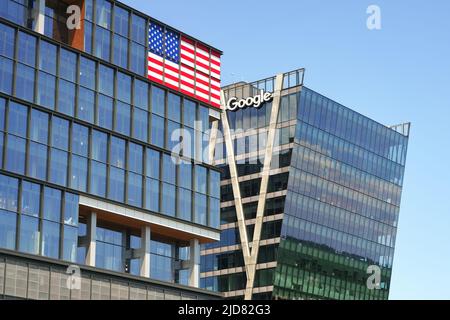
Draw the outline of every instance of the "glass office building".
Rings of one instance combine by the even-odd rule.
[[[116,1],[98,0],[3,0],[0,9],[0,298],[51,299],[216,299],[221,295],[199,289],[199,245],[219,240],[220,172],[204,154],[209,142],[209,130],[220,117],[218,110],[201,101],[148,79],[149,26],[156,23],[164,31],[176,32],[196,44],[201,42]],[[71,30],[66,23],[69,16],[66,11],[76,4],[80,10],[80,27]],[[67,288],[66,282],[73,273],[66,268],[71,265],[79,266],[81,273],[80,288]],[[195,138],[190,147],[174,152],[182,137],[173,137],[180,128]]]
[[[335,102],[303,85],[304,69],[251,83],[237,83],[224,88],[223,107],[229,109],[223,114],[220,126],[224,136],[217,136],[214,164],[222,168],[221,185],[221,242],[203,245],[201,253],[201,287],[222,292],[229,299],[388,299],[409,131],[409,124],[387,127]],[[376,270],[380,277],[375,286],[367,286],[372,270]],[[260,104],[253,97],[265,95],[272,92],[264,103]]]

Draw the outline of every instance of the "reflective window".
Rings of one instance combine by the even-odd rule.
[[[182,161],[178,167],[179,169],[179,177],[178,182],[179,180],[179,186],[180,186],[187,189],[192,189],[192,165],[193,164]]]
[[[206,179],[207,173],[207,169],[201,166],[197,165],[195,167],[195,191],[202,193],[206,193],[206,186],[207,186],[206,182],[207,178]]]
[[[159,206],[160,186],[159,181],[154,179],[146,178],[146,193],[145,208],[152,211],[157,212],[159,212]]]
[[[194,204],[195,208],[194,215],[194,222],[204,225],[206,225],[207,219],[207,203],[206,199],[207,199],[205,195],[197,193],[195,193],[195,197]]]
[[[176,191],[175,186],[167,183],[163,183],[162,186],[162,201],[161,212],[168,215],[173,216],[175,216],[175,197]]]
[[[82,191],[87,191],[87,166],[88,166],[86,158],[82,157],[72,154],[71,157],[71,164],[70,183],[70,187],[77,190]]]
[[[72,83],[61,79],[59,80],[58,97],[58,111],[70,116],[74,115],[76,96],[76,86]]]
[[[7,94],[12,94],[13,71],[13,61],[9,59],[0,56],[0,91]]]
[[[39,220],[38,218],[25,215],[22,215],[20,219],[20,228],[19,235],[20,233],[19,247],[19,251],[31,254],[39,254]]]
[[[111,139],[111,145],[110,154],[111,158],[110,160],[110,164],[120,168],[125,169],[125,140],[112,136]]]
[[[11,27],[7,26],[3,24],[0,24],[0,55],[5,56],[11,58],[13,58],[14,54],[15,38],[15,29]]]
[[[7,135],[6,164],[6,169],[13,172],[23,174],[25,173],[25,160],[26,140],[12,135]]]
[[[0,209],[5,209],[5,210],[17,212],[18,206],[18,179],[3,175],[0,175]]]
[[[95,77],[96,69],[95,62],[82,56],[81,58],[80,56],[80,76],[79,83],[83,86],[91,89],[94,90],[96,85],[95,81]]]
[[[114,32],[120,34],[125,37],[128,37],[129,16],[129,12],[125,9],[122,8],[118,6],[115,6],[114,11],[115,26],[113,27],[115,28]]]
[[[143,45],[145,45],[147,37],[146,36],[146,23],[145,19],[141,17],[134,14],[132,14],[131,36],[132,40]]]
[[[131,109],[130,105],[117,101],[116,104],[116,125],[115,129],[116,131],[125,135],[130,135],[130,129],[131,113]]]
[[[117,77],[117,86],[118,90],[117,94],[117,98],[122,101],[127,103],[131,103],[131,91],[132,93],[131,84],[131,77],[120,72],[118,72]]]
[[[179,122],[181,121],[181,98],[178,96],[171,93],[169,93],[168,98],[168,118],[174,121]]]
[[[178,191],[178,217],[185,220],[190,221],[192,220],[192,206],[191,208],[192,200],[192,192],[189,190],[181,188],[179,188]]]
[[[128,162],[128,169],[134,172],[142,174],[143,166],[143,147],[134,143],[129,142],[128,147],[129,148],[128,153],[129,157]]]
[[[28,167],[27,171],[28,176],[42,180],[46,180],[47,176],[47,146],[39,143],[30,142],[29,146],[28,159]]]
[[[38,85],[37,104],[38,104],[53,110],[55,107],[55,102],[56,82],[56,78],[49,74],[40,71],[38,74]]]
[[[57,48],[56,46],[45,41],[41,41],[40,44],[39,65],[39,69],[45,71],[54,75],[56,75],[56,66]]]
[[[152,115],[151,130],[151,143],[159,147],[164,147],[164,118],[154,115]]]
[[[125,171],[112,166],[110,167],[109,188],[109,193],[108,198],[115,201],[124,202],[125,190]]]
[[[93,129],[92,134],[92,159],[105,163],[106,163],[107,159],[107,150],[108,143],[107,138],[108,138],[107,134]]]
[[[90,186],[90,192],[93,194],[98,196],[105,197],[106,193],[106,165],[103,164],[95,161],[91,161],[91,165]]]
[[[155,179],[159,179],[160,158],[160,152],[157,151],[152,149],[147,148],[146,161],[146,175]]]
[[[47,144],[48,138],[48,114],[44,112],[39,111],[35,109],[31,109],[31,119],[30,138],[31,140],[42,143]]]
[[[89,130],[87,127],[74,123],[73,122],[72,129],[72,142],[71,149],[72,147],[72,152],[79,155],[87,157],[88,155]]]
[[[145,51],[145,47],[134,42],[131,42],[130,63],[130,70],[138,74],[142,75],[144,74],[145,66],[145,56],[146,58]]]
[[[152,86],[152,112],[159,115],[164,117],[165,115],[165,90],[159,88],[154,86]]]
[[[101,64],[99,66],[99,92],[109,96],[113,98],[114,92],[114,70]]]
[[[59,256],[60,231],[60,225],[57,223],[43,220],[42,229],[42,239],[41,254],[44,256],[57,259]]]
[[[32,68],[19,63],[18,62],[16,72],[16,87],[15,91],[18,98],[32,102],[34,101],[34,96],[35,70]]]
[[[65,225],[64,227],[63,246],[63,260],[69,261],[72,262],[76,262],[77,257],[78,237],[78,229],[75,227],[73,227]]]
[[[44,219],[53,221],[60,222],[61,216],[62,191],[48,187],[44,187],[44,196],[43,200],[44,202],[43,209],[43,213],[42,215]]]
[[[65,192],[64,199],[64,223],[69,225],[76,226],[78,225],[78,215],[79,199],[78,195],[67,192]]]
[[[196,103],[186,99],[184,101],[183,121],[184,125],[189,127],[194,129],[196,117]]]
[[[112,130],[113,124],[113,99],[109,97],[103,95],[99,95],[98,98],[97,117],[98,125],[102,127],[107,129]]]
[[[128,64],[128,40],[125,38],[114,33],[113,54],[114,59],[113,63],[123,68],[127,68]]]
[[[61,48],[60,51],[60,60],[59,73],[60,77],[72,82],[76,82],[76,79],[77,55],[74,53],[65,49]]]
[[[142,141],[147,142],[148,122],[148,114],[146,111],[136,108],[134,108],[133,115],[133,137]]]
[[[127,191],[128,198],[127,200],[128,204],[136,206],[142,206],[142,176],[131,172],[128,172],[128,193]]]
[[[110,42],[111,32],[101,27],[97,26],[95,29],[95,34],[96,38],[95,43],[95,55],[101,59],[109,61],[110,59]]]
[[[68,150],[69,136],[69,123],[67,120],[60,118],[54,116],[53,118],[52,116],[52,146],[60,149],[67,150]]]
[[[79,86],[78,108],[77,113],[77,117],[82,120],[92,123],[94,122],[94,111],[95,99],[95,95],[94,91],[80,87]]]
[[[28,112],[28,107],[14,102],[9,102],[8,128],[8,132],[22,137],[26,137],[28,118],[27,120]]]
[[[40,189],[41,191],[40,185],[25,181],[22,182],[21,205],[21,213],[37,217],[39,217],[40,207]]]
[[[59,149],[51,148],[50,160],[49,177],[49,181],[66,187],[67,179],[68,157],[68,153]]]
[[[136,79],[134,81],[134,105],[145,110],[149,109],[148,108],[148,85],[146,82]]]
[[[214,197],[216,198],[220,198],[220,172],[215,172],[217,171],[210,170],[209,173],[209,194]]]
[[[97,0],[96,3],[96,23],[101,26],[108,29],[111,28],[111,4],[109,1],[103,0]]]
[[[171,156],[172,155],[163,154],[163,175],[162,180],[169,183],[174,184],[176,183],[176,165]]]
[[[35,37],[23,32],[19,32],[18,49],[18,54],[17,58],[19,62],[29,65],[34,67],[36,62],[36,39]]]
[[[0,210],[0,247],[3,248],[13,250],[15,249],[16,229],[16,224],[17,214],[2,210]]]
[[[209,198],[209,211],[210,215],[209,222],[209,226],[213,228],[219,228],[220,226],[220,200],[216,198]]]

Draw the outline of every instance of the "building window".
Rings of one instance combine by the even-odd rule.
[[[108,96],[113,97],[114,93],[114,70],[101,64],[99,66],[99,92]]]
[[[136,79],[134,81],[134,99],[133,101],[135,106],[144,110],[148,110],[148,100],[149,88],[147,83],[143,81]]]
[[[78,195],[67,192],[65,192],[64,197],[64,223],[68,225],[75,226],[79,225],[78,224],[78,207],[79,199]]]
[[[128,184],[127,182],[128,188],[128,198],[127,200],[128,204],[139,207],[143,206],[142,205],[142,177],[141,175],[130,172],[128,172]]]
[[[78,235],[78,229],[79,228],[66,225],[64,226],[63,247],[63,259],[67,261],[74,262],[76,262],[77,258]]]
[[[130,64],[130,70],[138,74],[142,75],[144,74],[145,66],[145,47],[135,43],[136,42],[131,42]]]
[[[7,94],[11,95],[12,93],[13,71],[13,61],[9,59],[0,56],[0,91]]]
[[[125,190],[125,171],[112,166],[110,167],[109,188],[109,199],[121,202],[124,202]]]
[[[165,134],[164,129],[164,118],[161,117],[154,114],[152,115],[151,130],[151,143],[156,146],[160,147],[164,147],[164,138]]]
[[[15,39],[15,29],[11,27],[7,26],[3,24],[0,24],[0,55],[11,58],[12,59],[14,55]]]
[[[67,150],[68,150],[69,134],[69,123],[67,120],[60,118],[56,117],[52,117],[52,146],[60,149]]]
[[[195,167],[195,191],[198,192],[205,194],[206,194],[206,190],[207,182],[206,184],[207,176],[207,169],[204,167],[197,165]]]
[[[161,212],[165,214],[171,216],[175,216],[175,186],[167,183],[163,183],[162,186],[162,205]]]
[[[152,86],[152,113],[157,114],[163,117],[165,116],[165,92],[164,90],[154,86]]]
[[[25,181],[22,182],[21,207],[21,213],[37,217],[39,217],[40,207],[40,199],[41,189],[40,185]]]
[[[28,176],[42,180],[46,180],[47,176],[47,146],[34,142],[29,142],[28,163]]]
[[[96,23],[104,28],[109,29],[111,28],[111,4],[109,1],[103,0],[97,0],[96,3]]]
[[[95,161],[91,161],[91,165],[90,186],[90,192],[95,195],[103,197],[107,196],[106,195],[106,165]]]
[[[87,191],[87,159],[73,154],[71,156],[71,160],[70,187],[83,192]]]
[[[130,129],[131,113],[131,109],[130,105],[117,101],[116,104],[116,124],[115,129],[116,131],[125,135],[130,135]]]
[[[178,191],[178,217],[185,220],[190,221],[192,220],[192,211],[191,207],[192,201],[192,193],[191,191],[187,189],[179,188]]]
[[[151,178],[146,178],[146,197],[145,208],[151,211],[158,212],[159,212],[159,204],[160,188],[160,184],[158,180],[150,179]]]
[[[28,118],[27,120],[28,112],[28,107],[14,102],[9,102],[8,128],[8,132],[17,136],[26,137]]]
[[[146,20],[134,14],[132,16],[131,35],[131,39],[136,42],[142,45],[145,45],[147,39],[146,34],[147,34],[146,29]]]
[[[56,222],[60,222],[61,218],[61,214],[62,192],[59,190],[48,187],[44,187],[44,198],[43,212],[42,216],[44,219]]]
[[[105,163],[106,163],[107,159],[108,143],[108,138],[107,134],[104,133],[93,129],[92,134],[92,159]],[[119,138],[112,138],[115,142],[117,140],[114,140]]]
[[[56,66],[57,48],[56,46],[45,41],[41,41],[40,44],[39,65],[39,69],[43,71],[47,72],[51,74],[56,75]]]
[[[133,134],[134,138],[135,138],[142,141],[147,142],[148,122],[148,113],[145,111],[138,108],[134,108],[133,115]]]
[[[134,143],[129,142],[128,147],[129,148],[128,153],[129,157],[128,162],[128,170],[130,170],[136,173],[142,174],[143,166],[143,147]]]
[[[15,249],[16,229],[16,224],[17,214],[3,210],[0,210],[0,247],[3,248],[13,250]]]
[[[31,140],[45,144],[47,144],[48,138],[48,114],[37,110],[36,109],[32,109],[31,114],[31,119],[30,138]]]
[[[111,155],[110,164],[112,165],[120,168],[125,169],[125,140],[112,136],[111,139],[111,144],[110,157]]]
[[[60,227],[59,223],[44,220],[42,226],[42,236],[41,255],[52,258],[57,259],[59,258],[59,253],[60,231]]]
[[[117,86],[118,90],[117,94],[117,98],[123,102],[130,104],[131,102],[131,91],[132,93],[131,77],[127,75],[120,72],[118,72],[117,77]]]
[[[97,124],[102,127],[107,129],[112,130],[113,126],[113,99],[109,97],[100,94],[98,97],[97,118]]]
[[[5,210],[17,212],[18,206],[18,179],[3,175],[0,175],[0,209],[5,209]]]
[[[78,107],[77,114],[77,118],[92,123],[94,123],[94,114],[95,96],[95,92],[91,90],[83,88],[84,87],[79,87]]]
[[[147,148],[146,163],[146,174],[147,176],[155,179],[159,179],[160,175],[160,152],[157,151],[152,149]]]
[[[20,228],[19,233],[20,237],[19,244],[19,251],[31,254],[39,254],[39,220],[38,218],[25,215],[21,215]]]
[[[34,67],[36,62],[36,39],[35,37],[23,32],[19,32],[18,49],[18,56],[17,58],[19,62],[26,64],[30,66]]]
[[[205,195],[197,193],[195,193],[195,201],[194,199],[195,209],[194,222],[199,224],[206,225],[207,221],[207,199]]]
[[[115,64],[123,68],[127,68],[128,64],[128,40],[125,38],[116,34],[114,34],[114,45],[113,49],[114,55],[114,64]]]
[[[33,68],[26,66],[18,62],[16,70],[16,84],[15,91],[17,97],[30,102],[34,102],[34,97],[35,71]]]
[[[7,144],[6,157],[7,155],[6,164],[6,169],[12,172],[23,174],[25,173],[25,158],[26,144],[26,140],[12,135],[7,135]]]
[[[59,80],[58,97],[58,111],[65,114],[70,116],[74,116],[76,97],[75,91],[76,89],[75,84],[61,79]]]
[[[114,10],[115,28],[115,33],[117,33],[125,37],[128,37],[129,17],[129,12],[126,10],[118,6],[115,6]]]
[[[61,48],[60,51],[60,60],[59,73],[60,77],[68,81],[75,82],[76,82],[76,78],[77,58],[77,54],[74,53],[65,49]]]
[[[163,181],[171,184],[175,184],[176,182],[176,165],[172,156],[167,154],[163,154],[163,178],[162,176]]]
[[[72,147],[72,152],[78,155],[86,157],[88,156],[89,132],[89,130],[87,127],[74,123],[73,122],[72,129],[72,142],[71,149]]]
[[[95,79],[96,67],[95,62],[91,60],[81,56],[80,61],[80,76],[79,83],[83,86],[90,89],[95,90],[96,83]]]
[[[61,185],[62,186],[66,186],[67,180],[68,156],[67,152],[57,149],[51,147],[49,178],[50,182]]]

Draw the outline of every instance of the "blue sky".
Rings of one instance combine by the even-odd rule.
[[[223,81],[228,83],[240,80],[251,81],[301,67],[306,67],[305,83],[308,87],[384,124],[391,125],[408,121],[412,123],[391,288],[390,299],[450,299],[450,206],[448,202],[450,194],[450,0],[434,0],[431,6],[427,1],[409,0],[339,0],[281,0],[273,1],[251,0],[228,0],[224,1],[196,0],[189,1],[181,0],[121,0],[125,3],[224,51],[223,64]],[[366,8],[372,4],[381,8],[382,30],[369,31],[366,26]]]

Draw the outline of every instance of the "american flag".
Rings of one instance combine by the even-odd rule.
[[[168,29],[156,23],[151,23],[149,29],[148,75],[149,79],[155,81],[173,89],[195,98],[209,105],[220,108],[220,78],[221,70],[220,53],[192,40],[191,40],[176,32]]]

